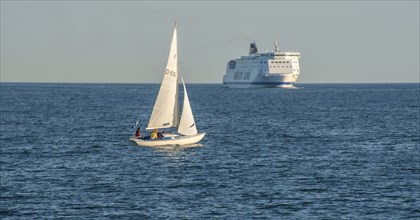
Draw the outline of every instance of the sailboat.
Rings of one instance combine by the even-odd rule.
[[[185,145],[194,144],[202,140],[206,133],[199,133],[197,129],[183,78],[179,76],[178,66],[177,31],[176,22],[175,25],[170,50],[166,67],[158,94],[146,130],[159,129],[177,128],[177,133],[169,133],[163,134],[163,137],[155,139],[132,137],[129,139],[140,146],[153,146],[176,145]],[[182,113],[180,118],[178,121],[179,97],[178,81],[181,78],[184,94]]]

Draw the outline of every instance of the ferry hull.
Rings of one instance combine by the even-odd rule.
[[[177,145],[181,145],[179,146],[185,145],[194,144],[202,140],[206,133],[199,133],[199,134],[188,136],[182,136],[178,135],[162,138],[164,139],[147,139],[147,140],[135,138],[130,138],[130,142],[131,141],[135,143],[139,146],[153,147],[156,146]]]
[[[255,80],[251,81],[228,80],[224,80],[223,84],[227,87],[234,88],[292,88],[293,84],[296,80],[297,79],[297,75],[293,76],[292,74],[268,74],[265,76],[257,76]]]

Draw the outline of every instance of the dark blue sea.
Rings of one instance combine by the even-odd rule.
[[[159,88],[159,84],[27,84],[1,83],[1,109],[0,122],[1,158],[0,219],[7,219],[196,219],[420,219],[420,84],[300,84],[298,89],[229,89],[217,84],[187,84],[188,93],[198,129],[208,133],[198,146],[153,148],[134,146],[128,140],[133,131],[132,127],[139,116],[142,127],[146,126]]]

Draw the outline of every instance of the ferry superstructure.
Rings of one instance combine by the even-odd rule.
[[[251,43],[248,56],[241,56],[239,59],[231,60],[227,63],[226,72],[223,78],[223,84],[226,86],[236,88],[261,87],[282,87],[286,88],[293,87],[293,83],[297,80],[300,73],[299,60],[300,56],[300,52],[280,52],[277,42],[277,40],[275,40],[273,52],[259,53],[255,42]]]

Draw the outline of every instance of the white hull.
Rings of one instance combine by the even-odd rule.
[[[232,88],[240,88],[244,89],[253,88],[294,88],[294,86],[293,84],[281,85],[262,85],[244,84],[224,84],[225,87]]]
[[[156,146],[175,145],[185,145],[194,144],[202,140],[206,133],[197,133],[199,134],[188,136],[172,135],[169,137],[165,137],[162,139],[147,139],[147,140],[135,138],[130,138],[130,141],[132,141],[138,145],[141,146],[152,147]]]
[[[252,80],[235,80],[228,77],[225,77],[223,82],[224,86],[232,88],[276,88],[274,87],[281,88],[289,88],[293,87],[293,83],[297,80],[298,75],[288,74],[267,74],[263,75],[259,74],[254,74],[256,75],[250,75],[254,77],[253,78]]]

